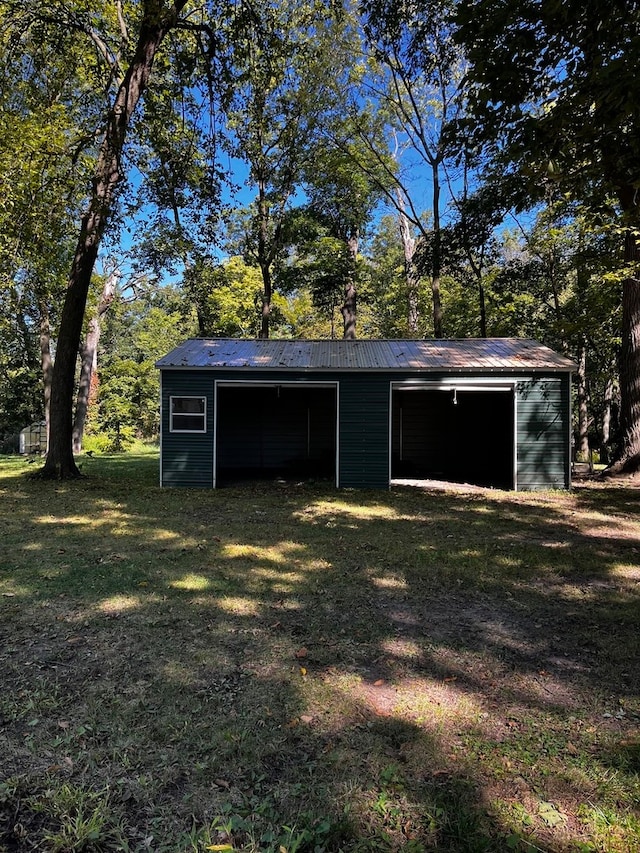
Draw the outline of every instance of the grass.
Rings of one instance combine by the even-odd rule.
[[[591,484],[569,493],[445,492],[434,491],[351,492],[300,484],[257,484],[215,491],[159,490],[155,454],[86,457],[82,481],[50,484],[27,476],[34,468],[19,458],[0,458],[0,734],[3,758],[0,782],[0,851],[258,851],[320,853],[390,851],[607,851],[622,853],[640,848],[640,632],[640,494],[633,488]]]

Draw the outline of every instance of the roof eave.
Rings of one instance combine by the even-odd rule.
[[[295,373],[355,373],[384,374],[407,373],[425,374],[446,372],[464,374],[513,374],[526,372],[528,374],[548,374],[552,373],[565,374],[574,374],[577,370],[577,365],[531,366],[524,365],[509,367],[480,367],[474,366],[460,367],[456,366],[420,367],[407,367],[400,366],[391,368],[361,367],[334,367],[330,366],[314,367],[292,367],[279,365],[271,366],[241,365],[199,365],[189,364],[175,365],[156,362],[156,368],[160,370],[185,371],[230,372],[244,372],[248,371],[262,373],[274,372]]]

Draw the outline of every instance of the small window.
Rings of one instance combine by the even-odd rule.
[[[202,433],[206,432],[206,397],[170,397],[170,432],[193,432]]]

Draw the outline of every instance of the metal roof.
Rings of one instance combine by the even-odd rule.
[[[470,372],[573,372],[577,367],[572,361],[534,340],[516,338],[400,340],[343,340],[209,339],[197,338],[186,341],[156,363],[159,369],[190,368],[236,370],[242,369],[308,371],[402,371],[439,372],[443,371]]]

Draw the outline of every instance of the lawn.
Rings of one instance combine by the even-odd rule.
[[[630,851],[640,849],[640,491],[595,482],[566,493],[411,490],[384,492],[338,491],[318,484],[264,483],[213,491],[158,489],[156,455],[84,458],[82,481],[50,484],[28,476],[36,466],[16,458],[0,458],[0,744],[0,851],[270,851],[274,853],[360,851]]]

